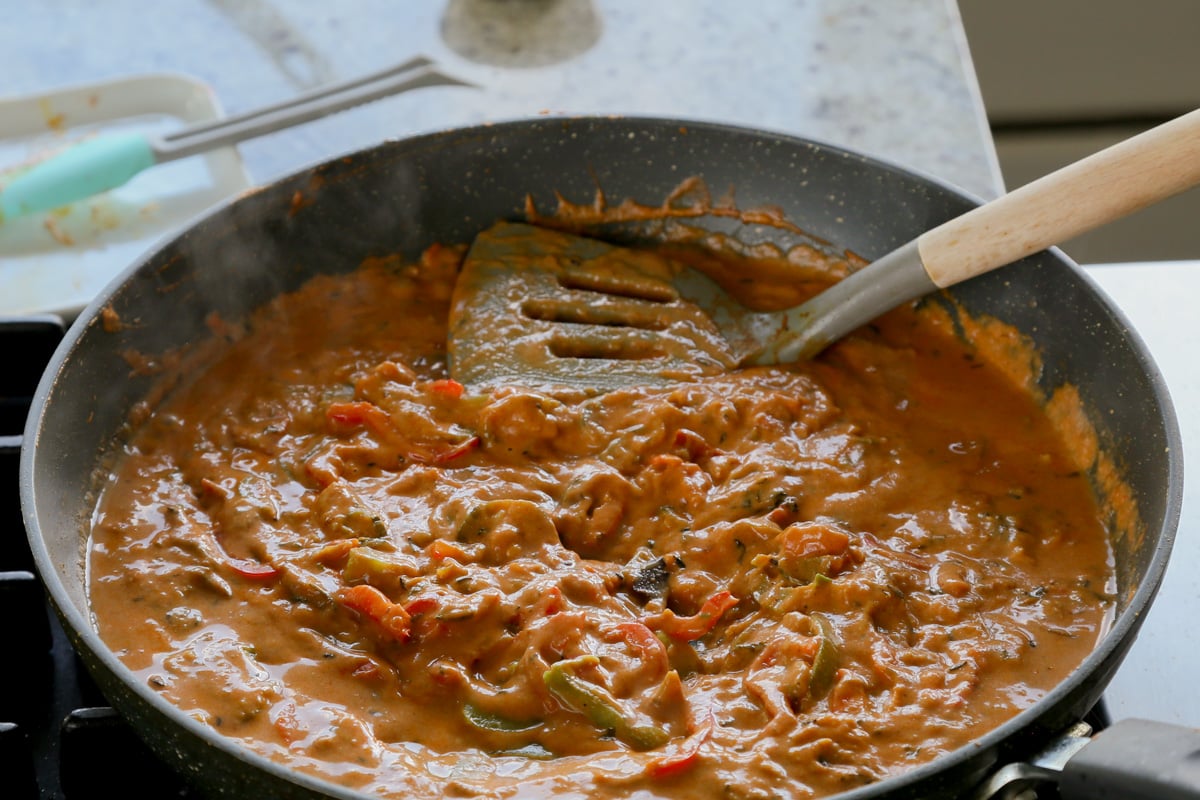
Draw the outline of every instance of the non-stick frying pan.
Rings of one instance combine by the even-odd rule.
[[[773,206],[808,233],[871,260],[977,202],[933,180],[820,143],[730,127],[671,120],[549,118],[453,131],[387,143],[304,170],[212,212],[123,272],[77,319],[48,367],[28,419],[21,470],[23,510],[37,565],[64,627],[110,701],[164,759],[211,793],[240,797],[359,797],[355,793],[292,772],[257,756],[176,710],[135,678],[95,635],[87,607],[82,551],[95,473],[154,378],[131,371],[127,353],[160,354],[206,335],[205,318],[213,310],[233,319],[317,273],[349,271],[368,256],[401,252],[413,257],[432,242],[465,242],[497,219],[524,219],[527,199],[551,211],[558,195],[579,203],[591,203],[599,188],[614,204],[626,198],[657,206],[687,177],[698,177],[718,195],[732,189],[739,208]],[[1180,437],[1166,388],[1150,356],[1124,318],[1080,270],[1058,251],[1047,251],[953,289],[953,296],[971,313],[992,315],[1017,327],[1037,344],[1044,362],[1040,380],[1047,391],[1067,382],[1076,386],[1103,443],[1133,490],[1144,527],[1115,540],[1119,602],[1114,625],[1081,667],[1031,708],[964,748],[890,780],[846,794],[845,798],[963,796],[1002,765],[1031,758],[1094,705],[1128,649],[1159,586],[1179,518],[1183,483]],[[710,215],[687,222],[752,240],[779,238],[779,228],[740,225],[729,217]],[[1107,739],[1118,749],[1145,741],[1141,732],[1123,739],[1120,723],[1087,748],[1110,760],[1100,747]],[[1145,796],[1196,796],[1196,777],[1176,772],[1177,795],[1160,788]],[[1140,756],[1132,752],[1114,766],[1134,784],[1148,769],[1133,766]],[[1082,756],[1066,779],[1086,788],[1095,775]],[[1196,750],[1193,731],[1168,731],[1168,740]],[[1040,775],[1024,768],[1017,781]]]

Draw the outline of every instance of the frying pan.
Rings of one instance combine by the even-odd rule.
[[[389,142],[308,168],[217,209],[145,256],[112,282],[76,320],[45,371],[27,425],[20,469],[23,513],[36,564],[64,628],[101,689],[159,756],[213,796],[360,798],[355,792],[298,774],[251,753],[168,705],[124,667],[93,631],[86,598],[81,546],[93,494],[93,477],[155,377],[132,371],[124,355],[164,353],[206,335],[205,317],[214,311],[233,319],[317,273],[347,271],[369,256],[400,252],[412,258],[433,242],[465,242],[497,219],[524,219],[527,197],[548,210],[559,196],[589,204],[599,188],[615,202],[629,197],[656,206],[686,177],[696,176],[718,191],[733,187],[739,208],[774,206],[804,231],[871,260],[978,202],[937,181],[826,144],[726,126],[664,119],[556,118],[504,123]],[[1107,451],[1125,475],[1144,526],[1114,541],[1118,589],[1115,622],[1083,665],[1028,710],[963,748],[894,778],[842,795],[845,799],[960,797],[983,780],[1004,781],[999,766],[1032,758],[1094,705],[1128,650],[1160,584],[1178,523],[1182,496],[1181,440],[1167,390],[1147,350],[1121,314],[1069,258],[1053,249],[954,288],[952,295],[969,313],[996,316],[1031,337],[1045,361],[1039,380],[1047,392],[1064,383],[1075,385]],[[1146,738],[1118,723],[1083,749],[1108,762],[1104,741],[1135,750],[1114,767],[1134,785],[1156,767],[1134,768]],[[781,233],[711,214],[687,222],[749,240],[774,239]],[[1176,770],[1174,790],[1152,789],[1147,796],[1196,796],[1197,786]],[[1197,750],[1193,731],[1173,729],[1166,739]],[[1062,777],[1086,787],[1095,773],[1070,769]]]

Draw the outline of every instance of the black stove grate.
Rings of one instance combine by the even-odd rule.
[[[0,796],[8,800],[80,800],[116,796],[128,799],[201,797],[155,757],[104,699],[76,655],[47,602],[27,543],[20,511],[18,474],[22,430],[38,380],[63,334],[63,321],[51,315],[0,319],[0,342],[4,360],[0,375],[0,631],[8,644],[0,658]]]

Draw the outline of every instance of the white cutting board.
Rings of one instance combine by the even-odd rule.
[[[115,190],[48,213],[0,221],[0,315],[46,312],[72,317],[116,275],[159,241],[215,204],[247,188],[251,183],[235,148],[228,147],[199,156],[155,166]],[[203,83],[182,75],[156,74],[67,87],[32,96],[0,99],[0,185],[6,175],[84,138],[109,131],[135,131],[157,135],[190,123],[220,118],[221,111],[212,91]]]

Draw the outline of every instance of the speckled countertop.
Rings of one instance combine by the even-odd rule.
[[[479,90],[436,88],[390,99],[239,146],[252,181],[264,182],[337,154],[391,138],[459,125],[553,113],[610,113],[680,117],[736,123],[824,140],[927,172],[979,196],[994,196],[1002,186],[954,0],[765,0],[748,6],[717,0],[448,0],[433,2],[293,0],[106,0],[102,3],[50,0],[22,5],[19,24],[0,25],[0,93],[15,94],[145,72],[181,72],[209,83],[228,114],[276,101],[323,82],[352,77],[422,53],[454,74],[479,85]]]

